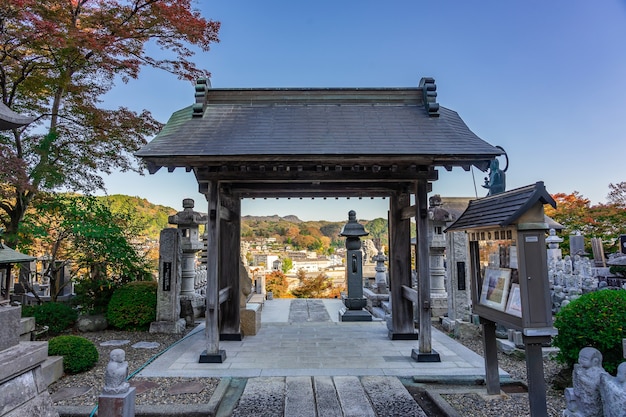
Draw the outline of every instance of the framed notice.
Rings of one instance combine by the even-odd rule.
[[[521,297],[519,284],[515,283],[511,285],[511,288],[507,303],[505,312],[507,313],[521,318],[522,316]]]
[[[499,268],[487,267],[485,271],[480,299],[480,304],[493,308],[504,312],[507,301],[511,277],[511,269],[507,268]]]

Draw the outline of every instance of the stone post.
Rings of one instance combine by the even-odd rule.
[[[195,290],[196,260],[196,253],[203,249],[203,243],[200,239],[199,232],[199,225],[207,223],[207,215],[193,211],[194,205],[194,199],[183,199],[183,211],[169,217],[167,221],[171,224],[177,225],[181,232],[182,260],[182,276],[180,294],[181,309],[187,325],[192,326],[195,320],[203,309],[205,303],[203,298],[196,294]]]

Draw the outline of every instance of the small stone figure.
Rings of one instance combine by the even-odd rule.
[[[103,390],[104,394],[124,394],[129,390],[130,384],[125,380],[128,376],[128,363],[125,359],[125,351],[122,349],[113,349],[110,354],[110,360],[106,368],[105,375],[105,384]]]
[[[602,366],[602,355],[600,351],[592,347],[584,347],[579,353],[579,358],[578,363],[574,365],[573,378],[573,388],[566,388],[565,392],[565,396],[567,408],[563,413],[563,417],[603,417],[603,411],[602,400],[600,390],[600,380],[606,373]]]
[[[618,367],[616,377],[612,377],[608,374],[602,374],[600,388],[601,393],[605,417],[626,417],[626,362],[622,362]]]

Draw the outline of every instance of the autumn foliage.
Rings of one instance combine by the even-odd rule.
[[[561,234],[567,241],[569,235],[578,231],[587,238],[586,242],[593,237],[602,239],[605,253],[610,253],[619,251],[618,242],[619,236],[626,233],[626,207],[619,200],[624,194],[626,183],[616,185],[610,184],[611,192],[609,199],[610,203],[604,204],[591,205],[591,201],[576,191],[570,194],[560,193],[552,195],[557,203],[556,209],[546,205],[545,213],[556,221],[563,225],[564,229]],[[568,248],[566,240],[562,248]],[[591,253],[590,245],[585,251]],[[612,201],[611,195],[615,196]]]
[[[124,82],[138,77],[142,67],[149,66],[167,71],[180,79],[191,80],[210,75],[207,70],[196,67],[192,60],[195,50],[208,51],[210,44],[218,41],[219,23],[206,19],[191,7],[191,0],[0,0],[0,97],[3,103],[16,112],[35,117],[35,121],[27,127],[0,133],[0,220],[8,233],[7,239],[10,244],[17,243],[17,227],[38,191],[70,190],[90,192],[103,186],[101,175],[117,170],[142,172],[143,168],[131,154],[160,130],[161,124],[146,110],[136,112],[124,107],[111,109],[102,106],[102,97],[120,80]]]

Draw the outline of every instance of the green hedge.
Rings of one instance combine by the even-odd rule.
[[[48,354],[52,356],[63,356],[63,363],[64,371],[69,374],[74,374],[86,371],[92,368],[97,362],[99,358],[99,354],[93,342],[83,337],[68,335],[54,337],[48,341]]]
[[[558,335],[553,339],[553,344],[560,349],[556,359],[572,368],[577,361],[579,352],[585,346],[590,346],[599,350],[603,355],[603,367],[608,372],[614,374],[619,364],[624,361],[622,346],[622,339],[626,337],[626,290],[601,290],[585,294],[563,307],[556,316],[554,325],[558,330]]]
[[[54,335],[58,334],[71,327],[76,322],[78,315],[76,311],[66,304],[53,302],[48,302],[40,305],[22,306],[22,317],[34,317],[37,324],[43,326],[47,326],[49,334]]]
[[[124,330],[147,330],[152,322],[156,320],[157,293],[157,282],[153,281],[136,281],[124,285],[116,290],[110,300],[107,312],[107,319],[110,325],[116,328]]]

